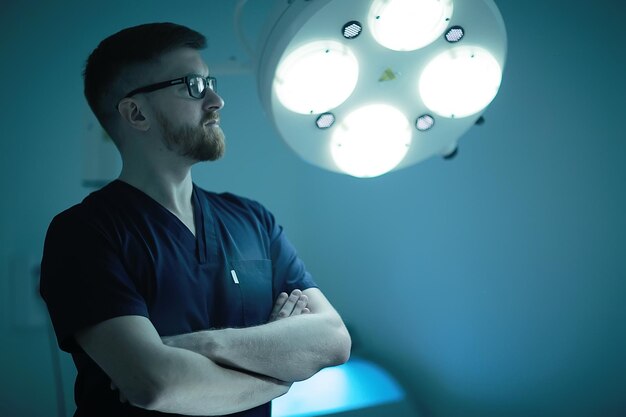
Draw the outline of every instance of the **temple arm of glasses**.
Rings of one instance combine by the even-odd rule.
[[[180,78],[167,81],[161,82],[138,88],[134,90],[127,94],[124,98],[128,98],[134,95],[139,93],[150,92],[160,89],[168,87],[173,85],[185,83],[185,77]]]

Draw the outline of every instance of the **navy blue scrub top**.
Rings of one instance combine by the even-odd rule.
[[[124,182],[118,180],[91,194],[81,203],[56,216],[47,232],[41,274],[41,292],[48,306],[60,347],[72,354],[78,371],[75,394],[78,409],[76,415],[114,415],[119,416],[164,415],[121,404],[116,393],[109,388],[110,380],[76,343],[73,336],[79,330],[111,318],[126,315],[141,315],[149,318],[161,336],[165,336],[226,327],[247,327],[266,323],[275,299],[280,292],[315,287],[314,281],[271,213],[257,202],[230,194],[210,193],[194,185],[192,198],[196,230],[196,236],[174,215],[146,194]],[[269,404],[240,414],[248,416],[270,416]]]

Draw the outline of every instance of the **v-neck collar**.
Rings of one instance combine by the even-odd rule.
[[[202,204],[199,199],[196,185],[193,184],[192,196],[191,200],[194,214],[195,232],[196,248],[197,252],[196,253],[199,263],[203,264],[207,262],[207,246],[205,228],[205,215]],[[207,210],[209,210],[209,206],[207,205]],[[210,219],[211,216],[206,213]]]
[[[210,210],[208,204],[204,205],[199,200],[197,186],[193,184],[191,200],[194,216],[195,236],[191,231],[178,217],[156,200],[141,190],[130,184],[118,179],[113,181],[113,184],[124,189],[128,193],[132,193],[136,198],[141,200],[145,213],[164,225],[168,232],[183,243],[189,250],[193,250],[199,263],[207,263],[208,257],[206,235],[206,231],[210,224],[211,215],[203,211],[203,206]],[[212,228],[207,230],[212,232]]]

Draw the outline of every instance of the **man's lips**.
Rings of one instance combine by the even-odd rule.
[[[204,121],[203,125],[207,126],[210,125],[219,125],[220,117],[217,115],[210,117]]]

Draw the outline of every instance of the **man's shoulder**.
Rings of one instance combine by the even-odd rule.
[[[51,223],[51,227],[54,226],[66,228],[71,227],[85,227],[89,224],[100,223],[106,218],[110,217],[112,209],[116,204],[116,200],[120,201],[115,197],[120,195],[113,182],[101,188],[92,192],[88,195],[80,202],[62,211],[55,216]]]

